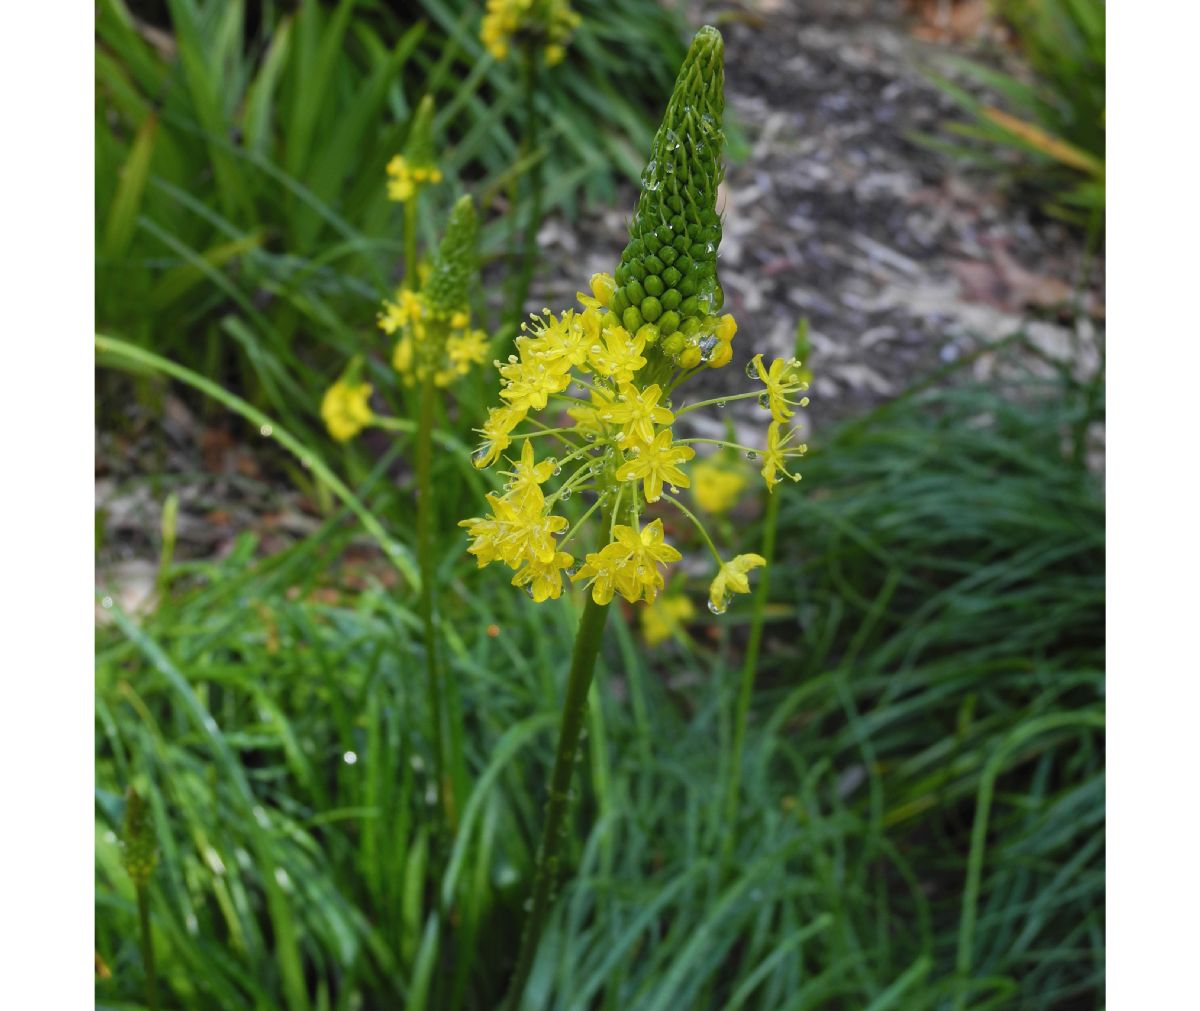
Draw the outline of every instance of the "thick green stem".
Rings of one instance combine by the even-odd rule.
[[[404,207],[404,234],[405,266],[404,287],[415,292],[418,286],[419,274],[417,260],[417,193],[415,190],[405,202]]]
[[[417,504],[417,549],[421,583],[420,606],[425,645],[428,701],[434,734],[434,771],[439,802],[444,812],[447,829],[452,831],[454,805],[452,793],[446,774],[442,688],[439,669],[438,640],[435,617],[436,561],[434,538],[435,505],[432,477],[432,452],[436,390],[432,369],[427,369],[428,374],[423,380],[420,399],[416,452]]]
[[[139,919],[140,942],[144,973],[147,1005],[150,1011],[157,1011],[159,1005],[153,943],[151,933],[149,901],[147,886],[139,884],[136,889]]]
[[[538,141],[538,127],[535,103],[538,81],[539,53],[531,46],[524,46],[522,76],[525,122],[521,148],[522,154],[535,156],[529,168],[529,209],[524,238],[524,250],[514,286],[512,316],[515,332],[519,332],[520,325],[524,317],[524,308],[538,256],[537,236],[540,226],[542,199],[541,170],[543,159],[536,154]],[[512,208],[514,227],[517,217],[517,207]]]
[[[539,848],[533,891],[516,966],[505,1002],[506,1011],[517,1011],[530,974],[542,932],[549,913],[557,879],[572,777],[586,709],[586,703],[609,605],[596,603],[589,594],[577,631],[563,707],[556,755],[551,780],[545,820]]]
[[[755,592],[750,630],[742,671],[735,715],[729,779],[724,812],[725,836],[722,855],[728,856],[732,849],[736,831],[743,752],[750,704],[755,678],[763,628],[765,607],[769,593],[769,577],[773,566],[780,498],[780,493],[768,494],[764,522],[762,553],[767,562],[761,573]]]

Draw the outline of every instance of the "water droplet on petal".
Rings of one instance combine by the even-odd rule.
[[[727,609],[727,602],[723,599],[719,604],[710,599],[708,602],[708,608],[711,613],[715,615],[721,615],[725,613]]]

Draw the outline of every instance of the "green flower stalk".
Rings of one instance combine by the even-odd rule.
[[[145,978],[147,1006],[153,1011],[158,1011],[158,998],[156,970],[149,909],[148,884],[157,863],[157,846],[144,800],[134,788],[130,787],[126,794],[126,805],[121,839],[122,845],[121,860],[135,887],[139,918],[139,933]]]
[[[479,468],[491,466],[516,442],[503,492],[487,495],[491,515],[464,520],[479,567],[499,562],[514,570],[512,581],[538,603],[562,595],[564,574],[590,588],[573,651],[529,914],[507,1003],[509,1011],[519,1007],[557,882],[570,778],[578,745],[583,701],[590,687],[608,605],[618,593],[629,602],[652,604],[665,587],[664,568],[682,557],[665,539],[664,521],[656,514],[668,504],[694,525],[717,563],[708,601],[712,613],[723,613],[733,595],[750,593],[749,574],[765,562],[758,554],[723,560],[706,528],[678,495],[692,484],[688,468],[698,443],[711,443],[756,456],[761,450],[722,440],[675,437],[672,424],[693,411],[753,396],[785,422],[801,388],[793,360],[771,364],[769,389],[676,405],[674,399],[700,370],[728,365],[737,326],[731,315],[717,315],[723,301],[716,273],[716,248],[721,235],[715,200],[722,173],[723,41],[710,26],[697,33],[681,70],[647,165],[629,243],[614,276],[594,275],[590,295],[578,295],[583,310],[533,316],[516,339],[516,353],[496,364],[501,378],[500,405],[490,409],[474,461]],[[763,475],[769,489],[803,448],[773,422],[768,430]],[[600,545],[577,566],[568,546],[593,520]],[[572,495],[594,499],[573,525],[562,507]]]
[[[404,287],[383,304],[377,323],[386,334],[397,338],[391,358],[401,383],[418,391],[419,405],[415,428],[414,465],[417,489],[416,539],[420,577],[420,608],[425,644],[428,702],[433,736],[432,745],[437,797],[447,831],[452,832],[457,820],[457,804],[466,781],[461,722],[455,685],[442,669],[438,634],[436,580],[436,495],[432,474],[432,447],[437,425],[437,405],[442,391],[485,360],[489,342],[484,332],[471,326],[469,293],[478,273],[477,218],[472,198],[464,196],[455,204],[423,289],[416,291]],[[412,422],[375,415],[369,403],[373,387],[361,380],[362,362],[356,357],[326,393],[320,410],[333,438],[347,442],[368,426],[410,431]]]
[[[452,332],[468,313],[469,284],[477,272],[477,219],[472,199],[466,195],[456,203],[422,295],[423,304],[413,358],[415,376],[420,385],[416,452],[418,564],[421,572],[421,614],[424,631],[429,702],[434,728],[434,763],[437,788],[448,830],[453,832],[458,817],[454,785],[457,776],[448,775],[445,743],[446,677],[441,665],[436,614],[436,505],[432,469],[432,449],[439,387],[445,374]],[[461,736],[456,705],[452,705],[451,731],[456,765],[461,762]]]

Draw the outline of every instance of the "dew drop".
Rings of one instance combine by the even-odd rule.
[[[273,427],[269,424],[263,424],[260,428],[260,432],[261,436],[266,437],[270,437],[273,432]]]
[[[757,452],[753,450],[748,450],[746,453],[746,459],[752,461],[757,460]]]
[[[759,406],[763,408],[770,408],[770,397],[768,393],[764,392],[759,395],[758,400]]]
[[[722,400],[717,402],[716,407],[719,409],[724,409],[726,406],[726,401]]]
[[[104,596],[101,601],[102,608],[106,609],[112,609],[114,602],[112,596]]]
[[[746,363],[744,371],[747,377],[752,380],[758,378],[757,368],[756,370],[755,362],[752,360]]]
[[[348,765],[353,765],[357,763],[358,758],[355,752],[351,751],[346,751],[343,756],[344,763]]]

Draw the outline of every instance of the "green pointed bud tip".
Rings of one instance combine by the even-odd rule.
[[[135,788],[131,787],[127,790],[125,813],[122,831],[122,846],[121,857],[124,868],[138,887],[144,886],[151,876],[157,861],[157,849],[145,802]]]
[[[722,177],[724,92],[723,39],[718,30],[708,25],[696,33],[678,75],[642,177],[642,188],[630,229],[630,239],[614,276],[627,279],[623,291],[630,305],[644,321],[654,321],[667,311],[683,320],[706,309],[689,299],[699,290],[701,277],[712,277],[715,286],[717,249],[721,238],[721,222],[716,210],[718,190]]]
[[[469,195],[463,195],[454,206],[443,238],[438,250],[425,291],[429,303],[434,312],[449,314],[468,306],[470,284],[477,269],[477,243],[478,221],[473,201]]]
[[[410,164],[415,167],[430,167],[435,164],[433,144],[433,127],[434,105],[432,96],[427,95],[422,98],[412,116],[407,143],[405,149],[405,155]]]

